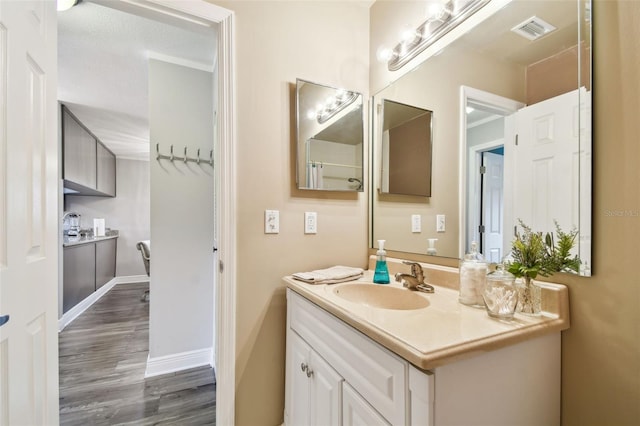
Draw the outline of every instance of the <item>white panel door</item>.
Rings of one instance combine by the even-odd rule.
[[[482,250],[483,254],[488,261],[494,263],[499,263],[504,255],[503,250],[503,220],[504,180],[503,176],[504,162],[504,156],[489,152],[483,152],[483,165],[485,172],[483,176],[482,195],[482,223],[484,227],[482,246]]]
[[[513,215],[510,226],[517,225],[518,218],[536,231],[555,231],[554,219],[566,231],[579,226],[579,124],[578,93],[573,91],[521,109],[515,114],[517,143],[513,148],[513,157],[506,157],[505,161],[513,161]]]
[[[9,321],[0,327],[0,425],[58,425],[58,350],[57,346],[58,240],[58,158],[56,82],[57,76],[56,3],[52,1],[26,1],[0,1],[0,311],[0,315],[9,315]]]

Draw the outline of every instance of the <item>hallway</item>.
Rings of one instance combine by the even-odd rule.
[[[160,424],[191,425],[215,425],[215,378],[212,368],[203,367],[176,373],[144,379],[148,349],[148,326],[149,304],[139,301],[143,291],[148,288],[148,283],[118,284],[59,334],[60,408],[60,425],[113,425],[117,424],[144,425]]]

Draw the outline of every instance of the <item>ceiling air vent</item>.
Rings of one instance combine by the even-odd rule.
[[[512,31],[530,40],[535,40],[555,30],[557,28],[547,22],[536,16],[534,16],[513,27],[511,30]]]

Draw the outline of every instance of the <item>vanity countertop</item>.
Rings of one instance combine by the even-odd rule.
[[[548,283],[539,283],[543,288],[543,311],[540,316],[534,317],[517,314],[511,322],[489,318],[485,310],[463,305],[458,302],[458,290],[435,285],[434,294],[417,293],[429,301],[429,307],[412,310],[399,310],[372,308],[359,303],[350,302],[334,294],[334,289],[344,284],[360,283],[372,286],[373,271],[365,271],[364,276],[358,280],[340,284],[315,285],[296,280],[289,276],[284,278],[287,287],[311,301],[421,369],[430,369],[481,353],[507,346],[549,333],[569,329],[569,309],[568,290],[566,286]],[[403,288],[400,283],[392,282],[389,286]]]
[[[97,236],[99,237],[89,236],[75,237],[63,236],[63,247],[68,247],[83,244],[93,243],[109,239],[118,238],[120,233],[116,230],[111,230],[107,232],[105,236]]]

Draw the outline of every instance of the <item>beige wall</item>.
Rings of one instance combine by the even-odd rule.
[[[570,288],[572,327],[563,334],[563,354],[562,401],[564,425],[640,425],[640,284],[638,240],[640,233],[640,175],[639,160],[640,108],[640,1],[595,0],[594,9],[594,112],[593,263],[594,276],[590,278],[562,277]],[[623,216],[615,216],[621,211]]]
[[[293,189],[294,175],[290,85],[298,77],[334,85],[341,85],[367,94],[368,9],[355,3],[255,2],[217,2],[237,14],[238,127],[239,169],[238,205],[239,271],[238,281],[236,418],[239,425],[276,425],[283,419],[285,298],[280,276],[293,272],[339,263],[366,266],[366,203],[365,194],[316,194]],[[563,333],[563,355],[562,400],[564,425],[611,425],[640,424],[640,279],[637,237],[640,233],[640,216],[613,216],[618,211],[640,213],[640,174],[637,162],[640,157],[639,83],[640,59],[640,2],[596,0],[594,9],[596,64],[595,74],[594,173],[594,277],[588,278],[558,275],[553,278],[570,286],[572,328]],[[281,210],[281,234],[263,235],[263,215],[266,208]],[[319,235],[303,235],[303,212],[311,209],[319,212]],[[334,32],[320,32],[325,26]]]
[[[367,193],[331,193],[294,190],[295,178],[294,143],[295,125],[291,115],[295,107],[292,89],[297,78],[360,92],[368,99],[368,2],[345,2],[215,1],[218,5],[234,11],[236,16],[237,92],[238,203],[237,207],[238,233],[236,416],[236,425],[274,425],[282,423],[284,406],[285,331],[286,305],[284,287],[281,277],[299,271],[306,271],[338,264],[366,267],[367,258]],[[280,210],[280,234],[264,235],[264,209]],[[304,235],[304,211],[316,211],[318,215],[318,235]]]

